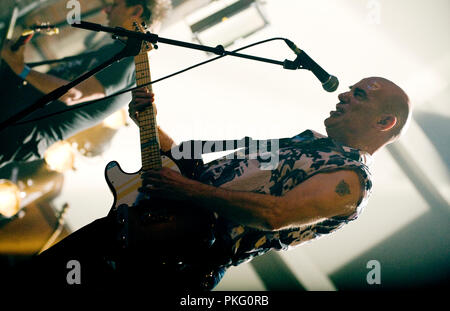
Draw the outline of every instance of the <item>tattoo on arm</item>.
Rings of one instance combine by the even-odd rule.
[[[337,186],[336,185],[335,192],[340,196],[344,196],[350,194],[350,192],[349,185],[343,180],[341,180]]]

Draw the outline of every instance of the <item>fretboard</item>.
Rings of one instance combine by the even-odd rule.
[[[160,149],[155,112],[152,105],[151,105],[143,111],[139,113],[139,118],[138,116],[140,132],[141,153],[142,167],[143,171],[151,169],[157,169],[162,167],[161,160]],[[136,82],[137,86],[141,86],[151,81],[150,68],[148,56],[148,52],[143,48],[140,54],[134,57],[136,70]],[[152,91],[151,85],[146,87],[151,91]]]

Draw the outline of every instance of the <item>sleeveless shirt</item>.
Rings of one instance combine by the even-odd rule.
[[[279,250],[286,250],[335,231],[350,221],[356,220],[366,205],[371,192],[372,184],[368,166],[371,158],[369,154],[341,144],[325,136],[311,130],[307,130],[291,138],[284,138],[279,140],[278,147],[262,153],[255,150],[251,151],[248,147],[238,151],[231,157],[229,155],[206,164],[198,176],[198,180],[204,183],[231,190],[244,191],[281,196],[314,175],[339,170],[354,170],[360,178],[362,189],[361,196],[354,213],[346,217],[333,217],[314,224],[274,231],[265,231],[235,223],[215,213],[214,236],[222,254],[219,265],[223,267],[227,267],[245,262],[272,249]],[[274,162],[274,158],[277,160],[271,169],[267,169],[267,161]]]

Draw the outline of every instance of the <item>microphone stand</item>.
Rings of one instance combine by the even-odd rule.
[[[131,31],[120,27],[111,28],[103,26],[99,24],[82,21],[79,23],[70,24],[74,27],[94,31],[108,32],[118,37],[128,37],[125,48],[110,59],[65,85],[58,88],[42,97],[32,105],[13,116],[0,124],[0,131],[13,124],[39,108],[42,108],[49,103],[61,97],[72,88],[93,75],[114,63],[126,57],[139,55],[142,41],[149,41],[157,48],[156,42],[193,49],[209,52],[222,56],[232,56],[254,60],[283,66],[283,68],[292,70],[299,69],[304,69],[299,66],[298,61],[288,61],[290,60],[281,61],[228,51],[226,51],[222,45],[212,47],[160,37],[149,32],[145,33]]]
[[[49,103],[59,98],[69,91],[69,90],[90,77],[95,74],[114,63],[119,61],[124,58],[131,56],[135,56],[139,54],[142,42],[133,37],[129,37],[127,41],[125,47],[118,53],[108,60],[89,71],[72,81],[62,86],[43,96],[39,99],[33,104],[21,111],[16,114],[0,124],[0,132],[4,129],[18,121],[36,110],[45,106]]]
[[[234,52],[226,51],[222,45],[219,45],[215,47],[211,47],[203,45],[195,44],[188,42],[181,41],[160,37],[156,34],[153,34],[149,32],[145,33],[132,31],[119,27],[111,28],[113,27],[106,27],[99,24],[81,21],[79,24],[72,24],[72,27],[95,31],[100,31],[110,33],[118,37],[136,38],[142,41],[148,41],[154,45],[158,42],[176,46],[199,50],[222,56],[232,56],[255,60],[274,64],[284,66],[285,62],[238,53]]]

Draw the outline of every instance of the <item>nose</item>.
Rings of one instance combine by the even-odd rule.
[[[349,92],[344,92],[346,93],[342,93],[338,95],[338,99],[342,102],[347,102],[348,100],[348,95],[351,93]]]

